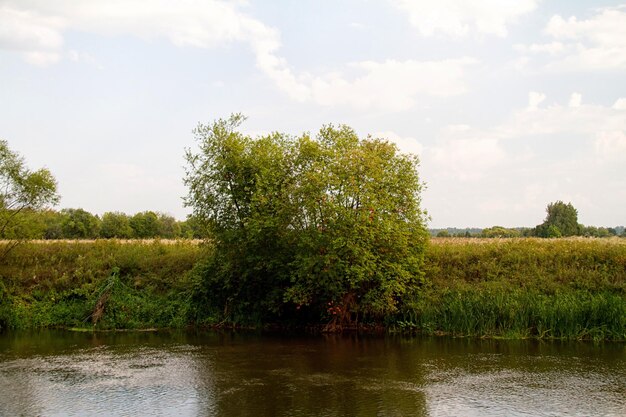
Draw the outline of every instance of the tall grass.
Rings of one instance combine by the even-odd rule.
[[[126,243],[110,241],[82,242],[28,243],[14,249],[4,264],[0,266],[0,327],[17,328],[46,327],[88,327],[94,325],[99,328],[181,327],[187,324],[187,318],[193,287],[190,271],[207,249],[200,245],[183,241],[175,243],[152,242]],[[94,323],[93,313],[105,290],[107,295],[103,318]]]
[[[443,333],[467,336],[486,336],[515,338],[534,337],[546,338],[626,340],[626,245],[623,239],[602,240],[596,239],[496,239],[490,240],[464,239],[434,239],[427,250],[425,267],[428,285],[405,302],[394,323],[397,328],[418,330],[425,333]]]
[[[626,340],[626,240],[596,239],[543,240],[537,239],[433,239],[426,252],[425,262],[426,284],[414,291],[412,296],[400,301],[400,311],[386,320],[392,328],[434,334],[444,333],[460,336],[479,336],[517,338],[533,337],[546,338]],[[13,250],[0,268],[0,328],[62,327],[131,328],[162,327],[178,327],[212,320],[206,310],[196,302],[201,283],[193,267],[211,254],[210,248],[195,242],[139,242],[97,241],[83,242],[26,243]],[[104,303],[103,315],[94,321],[94,313],[102,299]]]
[[[512,338],[526,338],[530,337],[568,339],[626,340],[626,302],[623,295],[606,291],[595,293],[584,290],[560,290],[550,294],[528,289],[485,286],[477,286],[468,288],[443,291],[430,291],[406,305],[396,323],[399,328],[417,330],[429,334],[445,333],[460,336],[482,336]]]
[[[433,285],[444,287],[454,286],[465,283],[502,282],[512,287],[530,288],[550,292],[564,287],[594,291],[606,290],[626,292],[626,239],[585,239],[581,238],[563,239],[433,239],[427,250],[425,267],[426,273]]]

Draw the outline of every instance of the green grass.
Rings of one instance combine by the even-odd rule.
[[[540,338],[626,340],[626,243],[623,239],[433,239],[427,251],[425,265],[427,286],[403,304],[400,313],[390,321],[396,328],[416,330],[428,334],[442,333],[463,336],[519,338],[535,337]]]
[[[608,290],[626,293],[626,239],[588,239],[574,238],[572,239],[433,239],[427,250],[425,266],[427,276],[433,285],[441,287],[454,287],[459,285],[489,282],[501,282],[512,288],[522,288],[535,289],[549,293],[562,288],[596,291]]]
[[[164,327],[181,327],[189,323],[190,303],[194,283],[190,275],[192,268],[207,249],[197,244],[186,242],[123,243],[115,241],[27,243],[14,249],[0,268],[0,327],[15,328],[60,327],[71,327],[82,328],[94,326],[92,313],[105,290],[107,294],[104,313],[95,325],[98,329]]]
[[[400,303],[400,311],[385,321],[392,329],[461,336],[614,340],[626,340],[626,239],[493,239],[433,239],[428,247],[425,259],[426,284]],[[101,329],[137,329],[186,326],[192,324],[213,322],[202,307],[193,303],[200,283],[192,270],[199,260],[210,256],[210,248],[196,242],[168,241],[140,242],[97,241],[93,242],[30,242],[15,248],[0,266],[0,328],[61,327],[83,329],[94,329],[93,314],[99,299],[106,298],[104,311],[94,328]]]
[[[562,289],[552,293],[545,293],[535,290],[486,285],[479,285],[463,289],[445,290],[441,291],[431,290],[405,305],[395,324],[399,329],[414,330],[429,334],[443,333],[458,336],[469,336],[519,338],[592,339],[597,340],[626,340],[626,302],[623,295],[606,291],[595,293],[584,290]]]

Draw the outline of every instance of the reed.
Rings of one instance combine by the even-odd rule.
[[[395,328],[416,330],[428,334],[443,333],[461,336],[483,336],[517,338],[536,337],[541,338],[626,340],[626,241],[622,239],[580,239],[433,239],[426,253],[425,269],[427,285],[404,302],[400,314],[390,321]]]
[[[469,336],[515,338],[591,339],[596,340],[626,340],[626,303],[623,294],[606,291],[595,293],[585,290],[562,289],[552,293],[543,293],[537,290],[486,285],[478,285],[462,289],[437,291],[433,290],[424,293],[418,298],[407,303],[394,324],[396,328],[417,331],[428,334],[448,334],[456,336]]]

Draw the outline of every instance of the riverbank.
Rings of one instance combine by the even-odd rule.
[[[208,248],[195,242],[177,241],[141,241],[135,242],[110,240],[97,241],[27,242],[15,248],[0,267],[0,326],[17,329],[52,327],[114,329],[130,329],[164,327],[182,327],[188,324],[190,299],[193,288],[190,271]]]
[[[428,284],[415,300],[408,300],[396,322],[398,328],[415,329],[427,333],[514,338],[536,338],[626,340],[626,245],[624,239],[575,239],[440,239],[434,239],[427,252],[425,267]]]
[[[619,239],[432,239],[426,252],[424,285],[415,291],[414,296],[403,301],[397,315],[386,317],[385,328],[395,331],[489,337],[626,340],[626,240]],[[29,242],[15,248],[0,266],[0,327],[18,329],[48,327],[115,329],[134,329],[216,324],[213,317],[204,317],[193,297],[202,289],[193,272],[194,264],[210,254],[210,248],[195,241],[158,241],[124,242],[100,240],[96,241]]]

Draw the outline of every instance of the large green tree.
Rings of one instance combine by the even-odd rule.
[[[559,200],[548,205],[546,209],[547,215],[543,223],[535,228],[536,234],[541,237],[550,237],[573,236],[580,235],[583,227],[578,222],[578,213],[571,203],[565,203]]]
[[[11,239],[11,243],[5,246],[0,258],[19,242],[23,239],[33,237],[28,233],[32,229],[23,223],[30,218],[24,214],[30,210],[36,210],[58,202],[59,197],[56,191],[57,185],[55,180],[50,171],[44,168],[34,171],[28,168],[23,158],[17,153],[11,150],[6,141],[0,139],[0,237]]]
[[[314,139],[307,134],[296,137],[276,133],[254,139],[236,130],[244,119],[241,115],[233,115],[229,119],[199,125],[195,132],[199,145],[199,152],[187,152],[188,169],[185,181],[190,191],[185,203],[193,208],[195,217],[204,221],[210,229],[215,246],[215,255],[204,271],[207,302],[222,313],[225,319],[236,320],[248,317],[267,319],[328,320],[330,328],[337,329],[363,318],[376,320],[396,311],[403,295],[416,288],[421,281],[421,268],[427,235],[424,214],[420,207],[422,185],[417,174],[418,157],[400,153],[395,145],[385,140],[371,138],[361,139],[347,126],[324,126]]]

